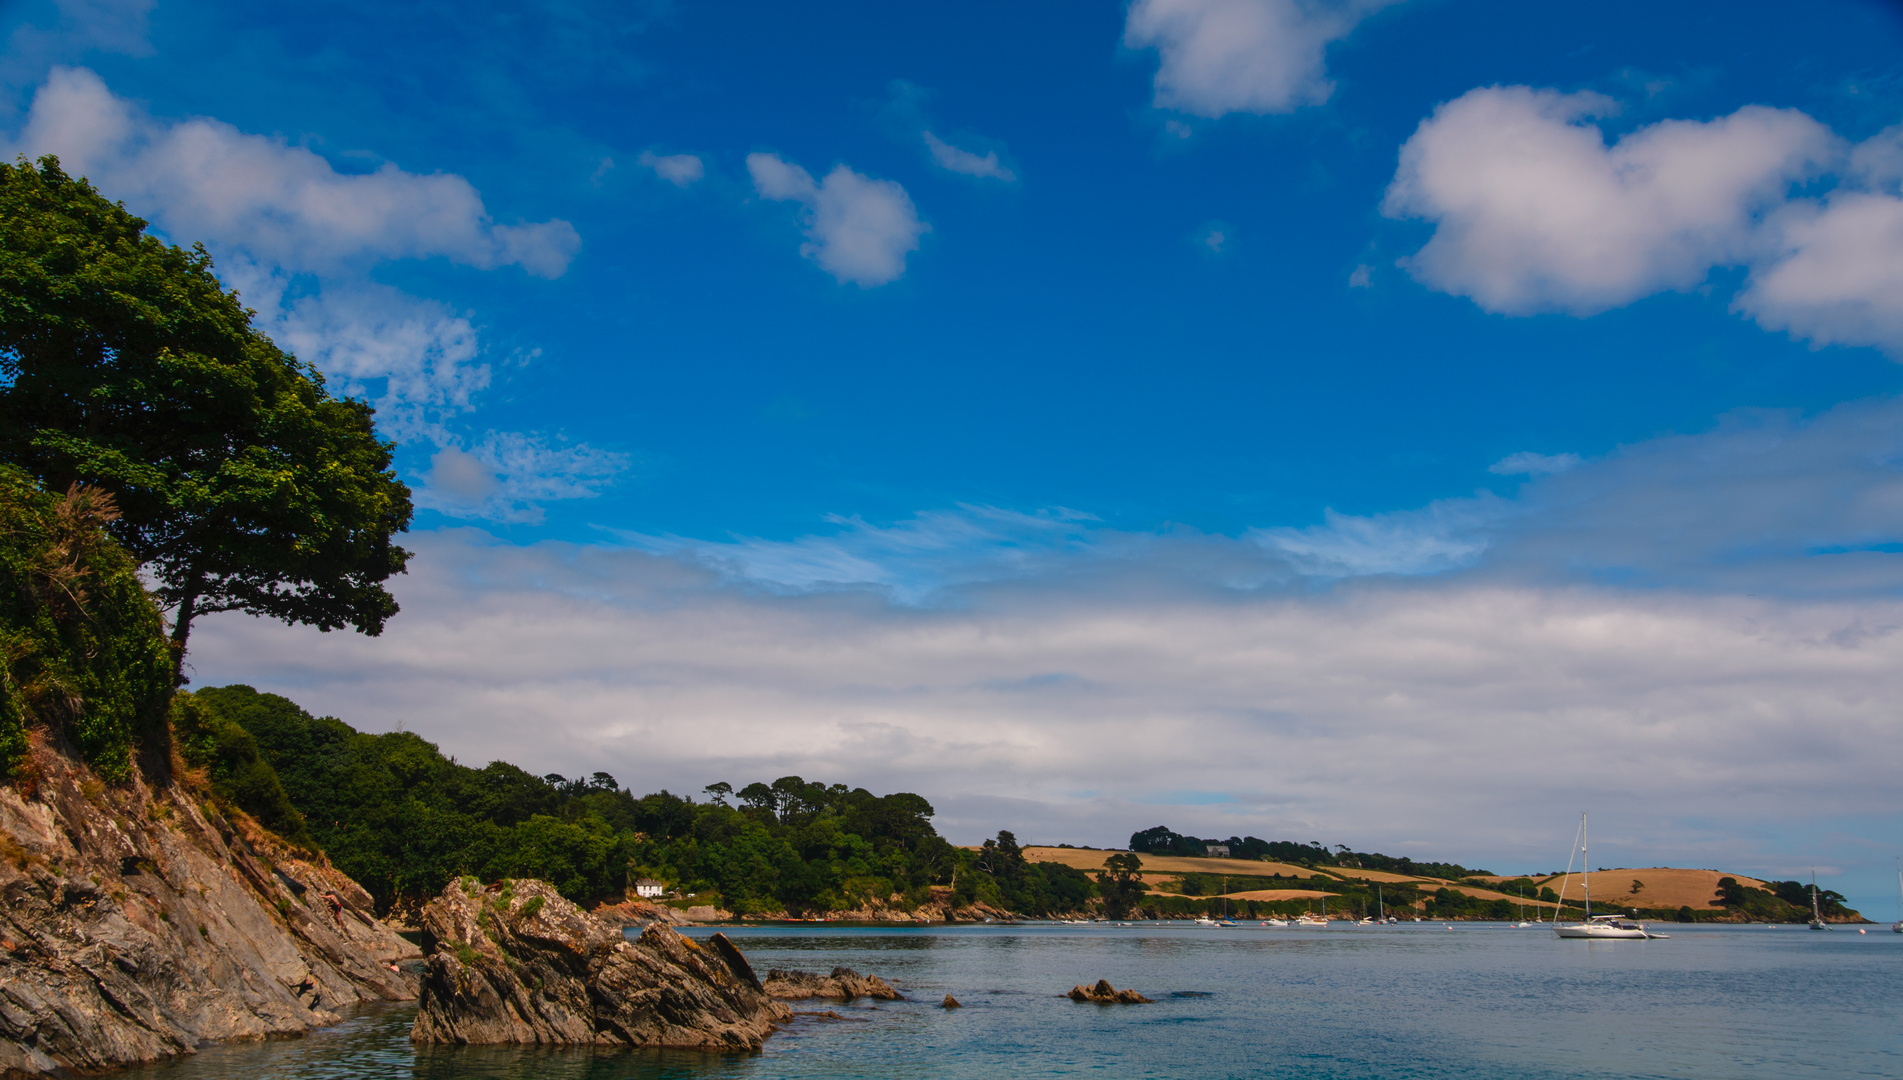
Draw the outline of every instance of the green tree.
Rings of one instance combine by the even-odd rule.
[[[1123,918],[1145,894],[1141,871],[1142,863],[1135,853],[1120,853],[1107,857],[1104,871],[1098,874],[1097,881],[1104,903],[1107,917]]]
[[[75,482],[97,484],[113,495],[121,514],[110,530],[143,564],[173,617],[174,664],[181,665],[192,622],[201,615],[234,609],[290,622],[377,634],[398,607],[382,583],[403,570],[408,553],[391,542],[411,521],[409,490],[390,471],[391,445],[376,437],[367,403],[330,396],[319,373],[282,351],[255,328],[236,294],[221,287],[202,246],[186,252],[145,233],[147,224],[47,159],[0,166],[0,459],[18,465],[56,492]]]

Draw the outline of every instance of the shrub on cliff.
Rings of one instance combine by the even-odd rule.
[[[95,489],[75,485],[63,495],[50,494],[19,469],[0,466],[0,766],[11,777],[25,764],[29,728],[38,727],[69,741],[100,776],[116,782],[129,775],[133,744],[143,734],[161,734],[173,683],[173,660],[157,605],[141,585],[133,559],[103,530],[118,515],[112,499]]]
[[[203,769],[215,795],[237,806],[286,841],[311,849],[316,846],[304,819],[289,799],[273,767],[263,756],[255,738],[240,725],[209,708],[192,694],[181,692],[173,698],[170,713],[175,742],[186,764]]]

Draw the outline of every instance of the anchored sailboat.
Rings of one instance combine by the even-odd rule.
[[[1832,928],[1822,920],[1819,913],[1818,892],[1815,880],[1815,871],[1813,868],[1813,882],[1811,888],[1813,912],[1813,917],[1809,924],[1809,928],[1813,930],[1828,930]]]
[[[1576,855],[1582,860],[1582,879],[1585,902],[1583,919],[1575,923],[1559,923],[1557,910],[1553,930],[1560,939],[1644,939],[1658,935],[1649,934],[1643,925],[1625,920],[1617,915],[1592,916],[1590,899],[1590,863],[1586,857],[1588,849],[1587,816],[1583,811]],[[1561,906],[1563,907],[1565,882],[1562,881]],[[1571,861],[1569,857],[1568,872],[1570,877]]]
[[[1898,864],[1899,896],[1899,907],[1900,915],[1903,915],[1903,859]],[[1897,922],[1892,925],[1893,932],[1903,934],[1903,917]]]

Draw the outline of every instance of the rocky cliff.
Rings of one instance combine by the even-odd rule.
[[[367,1000],[412,998],[414,987],[392,965],[417,951],[373,918],[370,897],[349,878],[293,851],[236,813],[228,818],[188,785],[173,780],[170,764],[147,762],[125,782],[108,786],[74,758],[39,745],[32,750],[30,766],[0,788],[0,1076],[15,1077],[102,1070],[192,1053],[203,1041],[299,1034],[339,1020],[337,1009]]]
[[[737,948],[719,934],[707,948],[660,924],[649,926],[635,942],[625,939],[619,922],[586,913],[542,882],[523,880],[483,886],[469,878],[453,884],[423,909],[422,921],[431,952],[412,1038],[419,1043],[617,1045],[715,1050],[757,1049],[778,1024],[791,1020],[790,1009],[767,998],[758,979]]]

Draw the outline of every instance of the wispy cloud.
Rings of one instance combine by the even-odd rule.
[[[1567,471],[1581,464],[1581,456],[1571,453],[1548,455],[1528,451],[1511,454],[1490,465],[1487,471],[1500,475],[1527,475],[1532,476],[1551,475]]]
[[[638,164],[653,171],[660,178],[678,187],[685,188],[702,179],[705,173],[703,161],[700,157],[691,154],[657,155],[652,150],[643,152],[637,160]]]
[[[988,150],[982,156],[946,142],[929,130],[922,133],[922,137],[930,150],[935,163],[946,170],[975,177],[994,179],[1009,183],[1017,179],[1014,172],[1001,164],[997,150]]]
[[[623,474],[629,464],[628,456],[535,433],[491,432],[470,447],[448,445],[432,456],[430,469],[415,497],[416,505],[458,518],[506,523],[539,523],[544,517],[542,502],[592,498]]]

